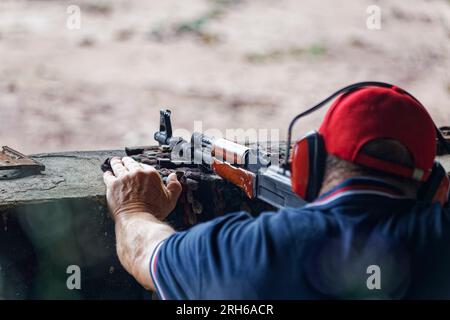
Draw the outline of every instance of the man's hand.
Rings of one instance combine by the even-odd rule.
[[[155,290],[155,286],[152,280],[149,270],[150,259],[157,245],[175,232],[171,227],[161,221],[173,210],[182,189],[174,173],[169,176],[165,187],[159,174],[153,167],[139,163],[128,157],[122,159],[114,157],[111,161],[112,172],[108,171],[104,175],[104,180],[107,187],[107,200],[111,215],[115,221],[116,245],[118,257],[124,268],[143,286],[148,289]]]
[[[147,212],[153,215],[162,221],[174,208],[182,190],[181,184],[179,183],[175,174],[173,173],[168,176],[167,182],[167,186],[165,186],[158,172],[151,166],[139,163],[129,157],[111,159],[111,165],[113,172],[109,171],[104,173],[104,181],[107,187],[106,195],[109,209],[114,220],[121,214],[127,214]]]

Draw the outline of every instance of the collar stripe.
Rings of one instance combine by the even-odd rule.
[[[384,196],[393,199],[407,199],[407,196],[397,195],[390,193],[372,190],[349,190],[332,195],[328,196],[325,198],[309,204],[304,207],[306,208],[310,208],[318,206],[322,206],[349,195],[373,195]]]
[[[319,202],[327,199],[336,195],[337,194],[347,191],[352,190],[359,190],[378,191],[390,194],[399,196],[401,195],[400,193],[395,191],[390,188],[386,187],[371,185],[364,184],[360,184],[358,185],[350,185],[342,187],[334,191],[327,195],[318,199]]]

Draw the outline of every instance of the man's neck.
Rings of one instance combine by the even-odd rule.
[[[356,175],[351,173],[347,173],[337,172],[336,173],[332,173],[327,175],[324,179],[319,195],[320,196],[328,192],[344,182],[345,181],[349,179],[358,176]]]

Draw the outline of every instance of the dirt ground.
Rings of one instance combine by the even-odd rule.
[[[194,120],[203,120],[203,129],[214,128],[222,130],[233,128],[280,129],[283,138],[292,116],[344,85],[363,80],[376,80],[394,83],[413,93],[428,109],[438,125],[450,124],[450,0],[348,0],[339,2],[334,0],[246,0],[175,0],[153,1],[131,0],[102,1],[0,0],[0,144],[8,145],[25,153],[122,148],[126,145],[152,144],[159,120],[158,109],[168,106],[173,112],[173,125],[191,132]],[[369,30],[366,25],[368,5],[377,5],[381,10],[381,30]],[[67,29],[68,5],[78,5],[81,10],[81,29]],[[297,135],[317,126],[324,113],[320,112],[299,124]]]

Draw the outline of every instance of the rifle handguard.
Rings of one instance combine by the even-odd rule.
[[[214,158],[211,167],[215,173],[224,179],[236,185],[244,191],[248,198],[252,199],[256,197],[255,190],[255,183],[256,175],[249,171],[240,168],[234,167],[227,163],[220,161]]]

